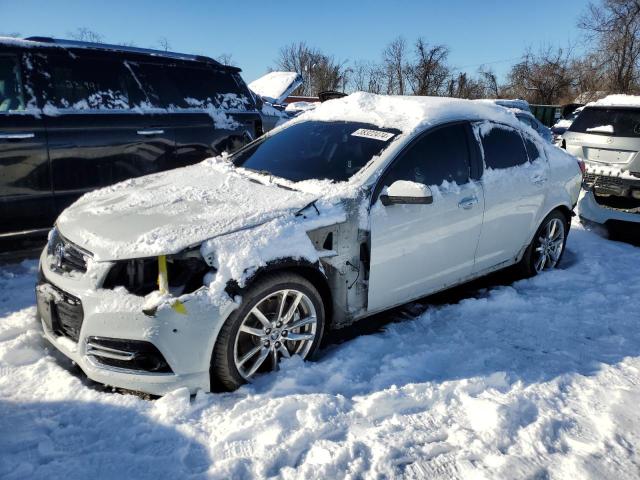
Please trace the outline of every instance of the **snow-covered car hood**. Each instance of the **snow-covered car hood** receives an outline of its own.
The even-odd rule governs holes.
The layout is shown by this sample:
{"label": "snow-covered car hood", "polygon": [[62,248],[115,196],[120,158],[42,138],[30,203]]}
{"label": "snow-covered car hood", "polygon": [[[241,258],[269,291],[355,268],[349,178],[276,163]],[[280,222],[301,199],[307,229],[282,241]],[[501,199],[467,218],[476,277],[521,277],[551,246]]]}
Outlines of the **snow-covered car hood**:
{"label": "snow-covered car hood", "polygon": [[256,226],[278,217],[295,212],[315,199],[317,195],[283,188],[269,181],[269,176],[252,175],[248,172],[236,169],[229,163],[219,159],[209,159],[199,164],[130,180],[86,194],[61,214],[56,223],[61,234],[67,239],[92,253],[95,260],[102,261],[145,257],[176,253],[186,248],[223,234]]}
{"label": "snow-covered car hood", "polygon": [[267,74],[252,82],[248,85],[249,89],[271,104],[280,104],[298,87],[303,83],[302,76],[295,72],[286,72],[274,71]]}

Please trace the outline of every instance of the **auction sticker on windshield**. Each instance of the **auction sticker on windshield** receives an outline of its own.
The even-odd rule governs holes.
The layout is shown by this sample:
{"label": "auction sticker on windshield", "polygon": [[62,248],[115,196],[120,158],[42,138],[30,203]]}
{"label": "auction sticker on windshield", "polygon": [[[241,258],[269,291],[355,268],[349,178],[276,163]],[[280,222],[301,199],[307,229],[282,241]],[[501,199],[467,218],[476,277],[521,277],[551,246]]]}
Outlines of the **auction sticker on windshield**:
{"label": "auction sticker on windshield", "polygon": [[354,136],[366,138],[370,138],[382,141],[387,141],[395,136],[395,134],[387,132],[375,130],[361,128],[353,132],[351,135]]}

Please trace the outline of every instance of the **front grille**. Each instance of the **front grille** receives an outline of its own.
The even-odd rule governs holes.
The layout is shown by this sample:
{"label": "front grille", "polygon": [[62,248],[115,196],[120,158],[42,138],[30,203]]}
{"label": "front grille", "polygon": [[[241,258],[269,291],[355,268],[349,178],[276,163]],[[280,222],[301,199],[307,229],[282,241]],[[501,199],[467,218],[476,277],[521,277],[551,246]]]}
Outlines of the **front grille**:
{"label": "front grille", "polygon": [[67,272],[75,272],[86,273],[87,267],[87,259],[91,257],[91,253],[87,252],[60,235],[57,229],[53,229],[48,245],[48,253],[52,261],[51,267],[55,270]]}

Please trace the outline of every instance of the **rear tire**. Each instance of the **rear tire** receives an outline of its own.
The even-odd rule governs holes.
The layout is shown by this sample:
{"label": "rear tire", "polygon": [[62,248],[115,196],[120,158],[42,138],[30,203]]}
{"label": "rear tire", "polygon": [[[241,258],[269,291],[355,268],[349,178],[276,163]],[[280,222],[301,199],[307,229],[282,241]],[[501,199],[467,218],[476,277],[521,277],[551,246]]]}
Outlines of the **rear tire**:
{"label": "rear tire", "polygon": [[304,359],[311,359],[317,351],[324,333],[325,321],[325,313],[322,298],[314,286],[302,276],[292,273],[284,272],[266,275],[257,281],[244,292],[242,305],[230,315],[220,331],[214,348],[210,370],[211,385],[229,390],[234,390],[253,379],[258,374],[276,369],[281,358],[299,354]]}
{"label": "rear tire", "polygon": [[516,271],[519,276],[526,278],[532,277],[545,270],[556,268],[560,262],[564,253],[570,224],[565,215],[558,210],[554,210],[544,219],[533,238],[531,243],[527,248],[521,260],[516,266]]}

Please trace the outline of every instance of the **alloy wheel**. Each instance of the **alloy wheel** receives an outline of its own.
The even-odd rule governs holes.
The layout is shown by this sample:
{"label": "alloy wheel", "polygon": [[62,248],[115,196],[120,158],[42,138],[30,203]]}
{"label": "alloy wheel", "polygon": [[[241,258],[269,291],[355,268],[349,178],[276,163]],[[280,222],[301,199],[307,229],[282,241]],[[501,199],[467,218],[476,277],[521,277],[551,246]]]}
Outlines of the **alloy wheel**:
{"label": "alloy wheel", "polygon": [[271,293],[259,300],[243,319],[237,332],[234,344],[234,360],[237,371],[247,381],[251,381],[257,373],[277,369],[280,359],[298,355],[304,358],[308,355],[316,339],[318,322],[315,308],[310,298],[302,292],[294,289],[286,289]]}
{"label": "alloy wheel", "polygon": [[558,218],[551,218],[539,235],[536,242],[534,267],[538,273],[546,269],[550,269],[556,267],[562,253],[564,247],[565,235],[565,224]]}

